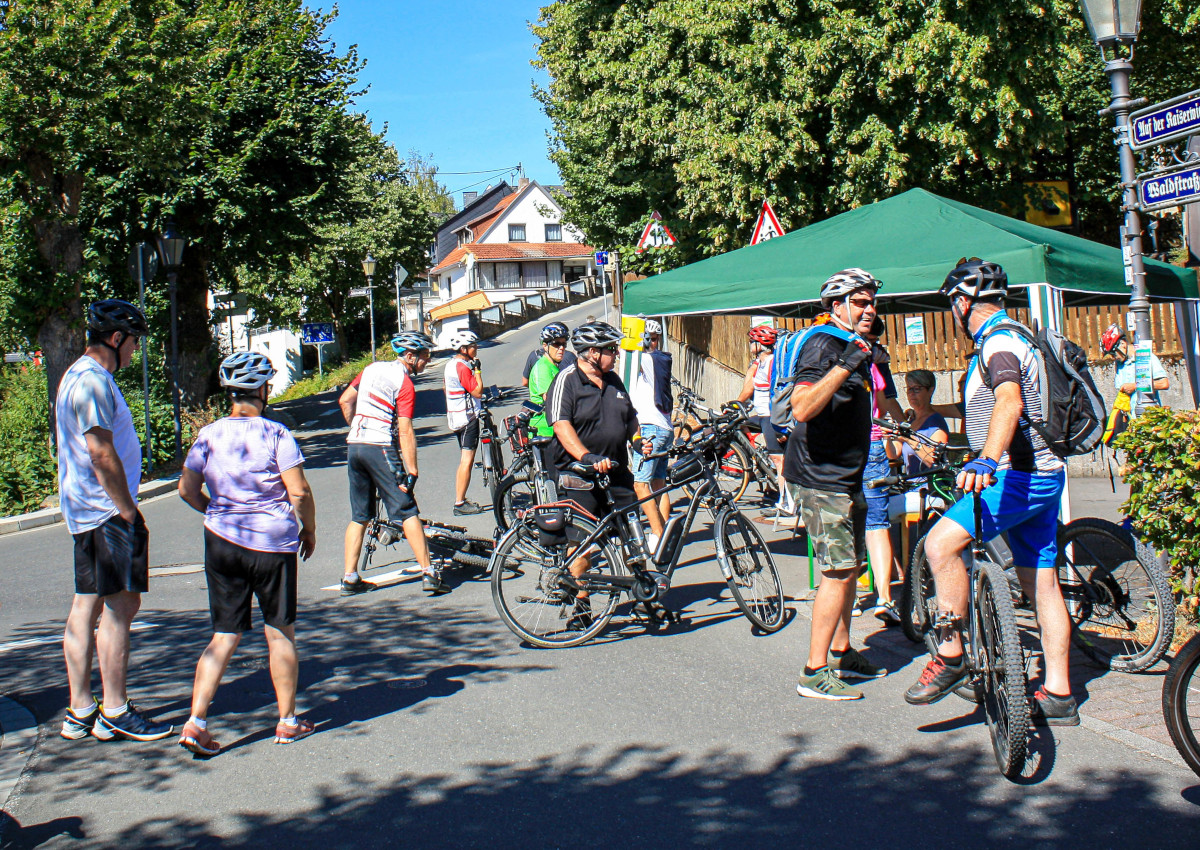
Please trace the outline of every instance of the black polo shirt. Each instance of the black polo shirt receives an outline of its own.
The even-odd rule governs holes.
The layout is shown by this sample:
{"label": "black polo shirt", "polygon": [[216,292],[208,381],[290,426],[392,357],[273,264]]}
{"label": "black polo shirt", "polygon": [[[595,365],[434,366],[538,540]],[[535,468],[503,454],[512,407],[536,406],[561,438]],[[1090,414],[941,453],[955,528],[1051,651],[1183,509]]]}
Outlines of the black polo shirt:
{"label": "black polo shirt", "polygon": [[[602,387],[594,385],[574,363],[560,371],[545,394],[545,408],[548,425],[565,420],[570,422],[588,451],[615,461],[621,465],[609,473],[612,484],[632,487],[632,476],[626,443],[639,431],[636,413],[624,384],[614,372],[602,373]],[[555,474],[576,460],[563,448],[557,437],[549,444],[547,454],[550,466]]]}
{"label": "black polo shirt", "polygon": [[[870,447],[872,399],[869,359],[847,377],[826,406],[806,423],[795,422],[785,450],[784,479],[810,489],[849,494],[863,489],[863,475]],[[847,343],[829,334],[816,333],[806,340],[797,359],[795,373],[797,384],[815,384],[834,368]]]}

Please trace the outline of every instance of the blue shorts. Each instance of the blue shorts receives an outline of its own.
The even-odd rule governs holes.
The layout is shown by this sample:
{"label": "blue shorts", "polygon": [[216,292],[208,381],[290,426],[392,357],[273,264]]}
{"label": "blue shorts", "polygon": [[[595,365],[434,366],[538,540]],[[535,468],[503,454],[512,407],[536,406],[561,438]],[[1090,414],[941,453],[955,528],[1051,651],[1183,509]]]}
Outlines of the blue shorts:
{"label": "blue shorts", "polygon": [[[1066,468],[1050,473],[1035,474],[1009,470],[998,471],[995,482],[981,493],[983,535],[987,540],[1007,531],[1014,565],[1052,570],[1056,566],[1057,548],[1057,525],[1061,496],[1065,486]],[[953,521],[973,537],[975,528],[974,499],[968,494],[955,503],[945,515],[944,519]]]}
{"label": "blue shorts", "polygon": [[867,463],[864,472],[863,484],[867,507],[866,524],[866,531],[889,529],[890,525],[888,508],[889,502],[889,493],[887,487],[871,488],[867,486],[874,480],[890,476],[890,469],[883,441],[872,441]]}
{"label": "blue shorts", "polygon": [[[669,459],[665,456],[648,460],[644,459],[640,454],[635,454],[633,465],[634,481],[638,483],[649,483],[655,480],[665,480]],[[652,425],[641,425],[640,432],[643,442],[648,441],[652,446],[652,452],[659,452],[671,445],[673,435],[670,429]]]}

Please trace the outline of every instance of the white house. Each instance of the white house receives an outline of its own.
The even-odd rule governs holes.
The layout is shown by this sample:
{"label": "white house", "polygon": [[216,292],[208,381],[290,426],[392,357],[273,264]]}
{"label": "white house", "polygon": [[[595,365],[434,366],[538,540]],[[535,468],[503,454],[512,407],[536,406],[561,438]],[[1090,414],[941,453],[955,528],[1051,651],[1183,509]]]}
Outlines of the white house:
{"label": "white house", "polygon": [[212,318],[214,340],[222,357],[237,351],[257,351],[266,355],[278,373],[271,381],[272,395],[278,395],[303,376],[300,335],[291,329],[270,326],[254,327],[254,312],[247,309],[245,296],[231,293],[215,293],[210,290],[208,294],[210,314]]}

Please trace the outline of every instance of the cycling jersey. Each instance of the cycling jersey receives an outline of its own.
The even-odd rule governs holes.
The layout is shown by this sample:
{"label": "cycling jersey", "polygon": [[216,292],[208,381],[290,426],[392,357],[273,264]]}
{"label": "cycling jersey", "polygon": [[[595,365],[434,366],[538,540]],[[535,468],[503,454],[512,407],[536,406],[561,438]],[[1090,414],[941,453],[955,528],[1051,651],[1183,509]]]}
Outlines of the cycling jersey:
{"label": "cycling jersey", "polygon": [[[550,386],[560,370],[560,364],[554,362],[548,355],[543,355],[534,366],[529,375],[529,399],[532,404],[543,407],[545,403],[544,397]],[[548,424],[544,409],[531,417],[530,424],[537,432],[538,436],[547,437],[553,435],[553,428]]]}
{"label": "cycling jersey", "polygon": [[381,361],[368,365],[358,378],[358,396],[355,411],[347,438],[347,443],[388,446],[396,443],[395,423],[398,418],[412,419],[415,402],[415,387],[406,367],[402,361]]}
{"label": "cycling jersey", "polygon": [[446,365],[444,373],[444,384],[448,423],[451,431],[458,431],[466,427],[470,422],[478,417],[481,409],[478,400],[470,394],[480,386],[480,381],[469,362],[455,355]]}
{"label": "cycling jersey", "polygon": [[771,410],[771,370],[774,354],[773,352],[763,352],[758,355],[753,364],[755,368],[753,383],[754,388],[752,400],[753,406],[753,415],[760,416],[770,416]]}
{"label": "cycling jersey", "polygon": [[[986,441],[995,403],[994,392],[983,380],[981,369],[986,367],[992,388],[1008,382],[1019,383],[1025,411],[1039,409],[1042,387],[1038,361],[1031,343],[1014,331],[996,327],[1000,322],[1011,321],[1004,310],[1000,310],[986,321],[973,336],[976,346],[982,345],[980,352],[969,364],[964,392],[967,436],[972,450],[980,452]],[[1029,422],[1026,416],[1022,415],[1009,447],[999,460],[999,469],[1009,468],[1028,473],[1053,473],[1064,465]]]}

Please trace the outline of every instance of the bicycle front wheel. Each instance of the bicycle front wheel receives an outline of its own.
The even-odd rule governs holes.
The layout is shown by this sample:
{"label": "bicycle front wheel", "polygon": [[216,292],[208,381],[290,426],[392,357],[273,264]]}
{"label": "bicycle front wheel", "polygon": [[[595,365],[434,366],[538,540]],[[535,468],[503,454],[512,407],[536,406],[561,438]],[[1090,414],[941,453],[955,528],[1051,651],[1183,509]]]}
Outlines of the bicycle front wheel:
{"label": "bicycle front wheel", "polygon": [[[543,541],[543,536],[530,517],[522,518],[500,539],[490,562],[493,601],[502,620],[517,636],[535,646],[553,648],[576,646],[589,640],[605,628],[619,603],[623,590],[610,580],[628,575],[619,552],[610,542],[596,543],[584,554],[576,549],[597,527],[596,522],[577,514],[570,514],[562,536],[555,542]],[[573,583],[588,593],[589,616],[580,616]],[[582,575],[574,576],[571,570],[583,554],[589,560]]]}
{"label": "bicycle front wheel", "polygon": [[998,767],[1006,778],[1013,779],[1021,774],[1026,760],[1030,718],[1024,662],[1009,583],[1001,567],[989,561],[981,560],[976,569],[975,603],[972,613],[975,645],[970,648],[972,670],[980,677],[985,717]]}
{"label": "bicycle front wheel", "polygon": [[1140,555],[1133,534],[1117,524],[1096,518],[1079,518],[1060,529],[1058,565],[1059,580],[1068,611],[1074,624],[1073,638],[1082,651],[1104,668],[1126,672],[1143,672],[1159,661],[1167,651],[1174,631],[1175,611],[1167,577],[1152,553]]}
{"label": "bicycle front wheel", "polygon": [[1164,680],[1162,703],[1164,716],[1170,736],[1181,756],[1196,774],[1200,776],[1200,741],[1197,736],[1200,731],[1200,635],[1195,635],[1182,647],[1173,660]]}
{"label": "bicycle front wheel", "polygon": [[[753,461],[742,446],[731,444],[714,468],[714,475],[721,489],[727,492],[735,503],[741,499],[749,485],[753,468]],[[702,480],[683,485],[689,498],[695,498]]]}
{"label": "bicycle front wheel", "polygon": [[534,484],[530,479],[530,475],[527,471],[520,476],[508,475],[503,478],[497,488],[493,503],[493,511],[496,524],[502,531],[506,531],[514,525],[522,514],[537,502]]}
{"label": "bicycle front wheel", "polygon": [[748,519],[738,511],[727,507],[720,511],[715,522],[715,537],[718,562],[727,584],[739,608],[754,625],[767,632],[777,632],[785,623],[785,611],[783,590],[776,565],[760,533]]}
{"label": "bicycle front wheel", "polygon": [[[902,631],[908,639],[916,643],[924,643],[936,616],[936,597],[932,573],[924,548],[924,536],[921,536],[914,546],[909,568],[902,587],[899,611]],[[936,647],[932,652],[936,654]]]}

